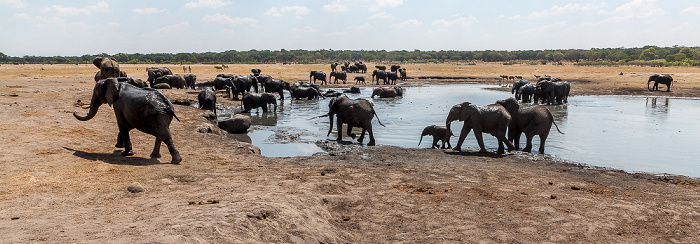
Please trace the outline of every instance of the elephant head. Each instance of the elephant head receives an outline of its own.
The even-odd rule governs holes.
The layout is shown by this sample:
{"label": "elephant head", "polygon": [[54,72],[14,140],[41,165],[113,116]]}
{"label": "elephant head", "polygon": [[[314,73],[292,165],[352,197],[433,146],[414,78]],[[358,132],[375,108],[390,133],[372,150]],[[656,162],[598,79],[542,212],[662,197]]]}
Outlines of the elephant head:
{"label": "elephant head", "polygon": [[[460,121],[464,121],[469,120],[471,116],[478,113],[478,112],[475,108],[471,106],[471,103],[465,102],[460,104],[454,105],[450,110],[446,119],[446,128],[448,132],[451,132],[451,122],[456,120]],[[449,140],[449,136],[446,136],[445,141]]]}
{"label": "elephant head", "polygon": [[252,74],[255,76],[259,76],[261,73],[261,69],[251,69]]}
{"label": "elephant head", "polygon": [[96,67],[100,69],[100,78],[98,79],[113,78],[120,77],[120,70],[118,62],[114,58],[102,57],[96,57],[93,61],[93,63]]}
{"label": "elephant head", "polygon": [[273,104],[273,111],[276,111],[277,103],[276,97],[271,93],[265,93],[261,94],[263,102],[267,104]]}
{"label": "elephant head", "polygon": [[380,97],[384,94],[384,89],[380,88],[375,88],[373,91],[372,95],[369,97],[374,97],[376,95]]}
{"label": "elephant head", "polygon": [[346,101],[350,99],[346,96],[339,96],[341,97],[337,97],[331,98],[331,99],[329,103],[329,111],[327,115],[329,116],[330,123],[330,127],[327,136],[329,136],[332,132],[333,124],[333,118],[336,113],[338,113],[340,104],[345,101]]}
{"label": "elephant head", "polygon": [[110,106],[117,100],[119,96],[119,92],[120,88],[118,80],[114,78],[104,79],[97,82],[93,90],[93,94],[89,108],[91,108],[86,116],[79,116],[76,111],[73,114],[78,120],[85,121],[92,119],[96,114],[100,106],[105,103],[109,104]]}
{"label": "elephant head", "polygon": [[436,125],[432,125],[424,128],[423,132],[421,134],[421,138],[420,138],[418,146],[420,146],[423,137],[429,135],[436,135]]}

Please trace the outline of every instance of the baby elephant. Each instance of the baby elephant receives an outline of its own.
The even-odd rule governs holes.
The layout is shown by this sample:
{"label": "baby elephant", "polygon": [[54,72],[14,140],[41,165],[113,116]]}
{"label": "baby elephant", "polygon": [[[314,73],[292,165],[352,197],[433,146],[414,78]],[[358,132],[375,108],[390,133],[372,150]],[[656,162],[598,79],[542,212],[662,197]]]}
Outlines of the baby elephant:
{"label": "baby elephant", "polygon": [[[448,144],[449,148],[451,148],[451,145],[449,141],[449,137],[453,135],[452,131],[447,129],[445,126],[441,126],[431,125],[426,127],[425,127],[421,135],[421,138],[418,145],[419,147],[421,143],[423,136],[430,135],[433,137],[433,142],[431,148],[435,148],[438,147],[438,142],[442,140],[443,144],[442,149],[444,149],[444,141]],[[446,141],[443,140],[447,137]]]}

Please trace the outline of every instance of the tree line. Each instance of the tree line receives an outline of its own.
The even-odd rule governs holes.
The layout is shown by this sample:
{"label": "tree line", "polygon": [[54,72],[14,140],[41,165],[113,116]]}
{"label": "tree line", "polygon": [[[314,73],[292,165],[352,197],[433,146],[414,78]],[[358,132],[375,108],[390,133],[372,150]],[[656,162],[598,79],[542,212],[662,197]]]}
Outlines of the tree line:
{"label": "tree line", "polygon": [[221,52],[187,53],[158,53],[146,54],[136,53],[132,54],[120,53],[111,55],[104,53],[92,55],[88,54],[80,56],[55,56],[51,57],[33,56],[14,57],[8,56],[0,52],[0,63],[27,64],[89,64],[97,56],[107,56],[115,58],[119,63],[134,64],[181,64],[262,63],[327,63],[351,61],[360,61],[376,63],[433,63],[460,62],[472,64],[479,62],[501,62],[505,65],[518,64],[560,64],[564,62],[572,62],[578,65],[636,65],[659,66],[700,66],[700,47],[686,47],[677,45],[670,47],[647,46],[634,48],[604,48],[553,50],[528,50],[506,51],[491,50],[475,51],[463,51],[445,50],[437,51],[405,50],[397,51],[375,50],[257,50],[240,51],[232,50]]}

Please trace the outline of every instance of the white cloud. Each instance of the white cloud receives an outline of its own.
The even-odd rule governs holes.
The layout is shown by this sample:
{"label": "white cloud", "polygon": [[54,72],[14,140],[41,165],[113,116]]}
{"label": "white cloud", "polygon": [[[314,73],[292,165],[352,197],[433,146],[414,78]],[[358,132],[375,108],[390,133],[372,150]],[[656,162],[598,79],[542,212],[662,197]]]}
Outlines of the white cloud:
{"label": "white cloud", "polygon": [[371,0],[369,4],[369,10],[372,11],[379,11],[385,8],[391,7],[395,7],[399,6],[403,4],[403,0]]}
{"label": "white cloud", "polygon": [[681,11],[680,14],[684,15],[687,14],[691,14],[700,15],[700,8],[695,6],[691,6]]}
{"label": "white cloud", "polygon": [[133,9],[132,12],[142,14],[155,14],[165,12],[167,9],[148,8],[147,8],[143,8],[139,9]]}
{"label": "white cloud", "polygon": [[285,6],[280,9],[278,11],[278,9],[274,7],[265,12],[265,14],[277,17],[279,17],[283,14],[289,12],[294,12],[294,14],[298,17],[302,16],[300,15],[305,15],[311,12],[310,11],[307,7],[301,6]]}
{"label": "white cloud", "polygon": [[333,3],[326,5],[325,5],[322,7],[323,11],[328,12],[345,12],[349,9],[347,5],[342,4],[338,1],[334,1]]}
{"label": "white cloud", "polygon": [[366,23],[364,25],[354,26],[349,26],[349,29],[357,31],[368,30],[373,28],[372,24]]}
{"label": "white cloud", "polygon": [[515,20],[520,19],[523,17],[520,15],[517,15],[509,17],[509,19],[514,19]]}
{"label": "white cloud", "polygon": [[381,12],[378,12],[369,17],[371,19],[377,19],[388,18],[392,17],[392,14],[384,11],[379,11]]}
{"label": "white cloud", "polygon": [[109,8],[109,4],[106,2],[99,2],[99,3],[81,8],[69,7],[58,5],[53,5],[47,8],[42,9],[40,12],[44,13],[55,14],[61,16],[80,16],[82,15],[91,16],[92,12],[96,11],[105,10]]}
{"label": "white cloud", "polygon": [[115,26],[119,26],[121,25],[117,22],[107,22],[107,25],[113,26],[117,27]]}
{"label": "white cloud", "polygon": [[188,22],[184,21],[177,24],[172,25],[163,27],[155,31],[155,33],[160,34],[169,34],[180,33],[190,28],[190,24]]}
{"label": "white cloud", "polygon": [[458,18],[452,20],[440,19],[433,22],[432,25],[437,26],[446,27],[450,27],[455,25],[464,26],[468,26],[472,24],[476,21],[476,18],[472,16],[467,17],[469,18],[462,17],[458,17]]}
{"label": "white cloud", "polygon": [[562,29],[566,27],[567,23],[563,21],[559,21],[561,22],[555,22],[550,24],[539,26],[523,31],[523,33],[533,33],[538,34],[545,33],[551,30],[556,29]]}
{"label": "white cloud", "polygon": [[304,26],[306,27],[298,28],[293,28],[292,30],[293,32],[304,33],[316,33],[320,32],[320,31],[310,26]]}
{"label": "white cloud", "polygon": [[541,11],[531,13],[528,17],[532,19],[533,18],[537,18],[564,14],[568,13],[584,11],[590,11],[601,8],[601,5],[591,4],[586,4],[584,5],[576,3],[569,3],[568,5],[562,6],[555,5],[548,9]]}
{"label": "white cloud", "polygon": [[14,8],[26,8],[27,6],[27,5],[26,1],[22,0],[0,0],[0,6],[8,6]]}
{"label": "white cloud", "polygon": [[225,2],[221,0],[195,0],[197,1],[192,1],[185,4],[186,9],[187,8],[198,8],[202,7],[213,8],[218,8],[227,5],[232,4],[231,2],[227,1]]}
{"label": "white cloud", "polygon": [[233,25],[246,24],[252,24],[257,22],[258,21],[252,18],[251,18],[229,17],[231,16],[224,15],[217,13],[213,15],[204,16],[201,20],[207,23],[221,23]]}
{"label": "white cloud", "polygon": [[395,28],[402,28],[406,29],[418,26],[422,24],[423,23],[415,19],[410,19],[400,23],[391,25]]}

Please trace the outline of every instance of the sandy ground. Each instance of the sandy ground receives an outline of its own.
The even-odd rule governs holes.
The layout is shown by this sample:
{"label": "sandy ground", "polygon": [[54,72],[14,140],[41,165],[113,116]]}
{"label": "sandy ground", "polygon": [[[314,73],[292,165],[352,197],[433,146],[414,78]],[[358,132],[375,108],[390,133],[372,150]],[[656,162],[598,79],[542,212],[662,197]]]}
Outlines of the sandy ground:
{"label": "sandy ground", "polygon": [[[148,159],[154,138],[138,131],[131,132],[135,156],[122,157],[114,146],[117,133],[116,122],[111,108],[103,105],[94,119],[83,123],[72,116],[73,112],[85,113],[76,100],[90,101],[96,67],[89,65],[4,65],[0,68],[0,236],[1,243],[95,243],[191,243],[195,242],[232,243],[280,242],[287,243],[464,242],[501,243],[505,242],[694,243],[700,241],[700,180],[685,177],[626,173],[618,170],[588,167],[536,154],[513,152],[505,156],[434,149],[410,149],[387,146],[341,146],[333,142],[324,145],[335,149],[329,154],[306,157],[268,158],[259,155],[256,147],[213,133],[198,133],[197,128],[208,123],[196,108],[175,104],[176,113],[183,122],[173,122],[171,128],[175,143],[185,160],[179,165],[171,165],[166,147],[162,147],[163,159]],[[607,94],[700,97],[700,68],[684,68],[543,66],[487,64],[470,65],[458,64],[425,65],[407,64],[410,86],[422,77],[452,77],[446,80],[505,83],[498,80],[498,75],[552,75],[576,82],[572,89],[572,95]],[[327,65],[232,65],[223,73],[247,74],[251,68],[261,68],[264,73],[292,82],[306,80],[309,70],[331,70]],[[670,93],[646,91],[646,77],[653,73],[672,73],[676,81]],[[200,81],[212,79],[219,72],[210,65],[196,65],[191,67]],[[163,91],[172,100],[196,100],[196,92],[189,90]],[[121,65],[132,77],[145,79],[145,65]],[[146,189],[140,193],[131,193],[126,190],[135,181]],[[169,66],[179,74],[182,66]]]}

